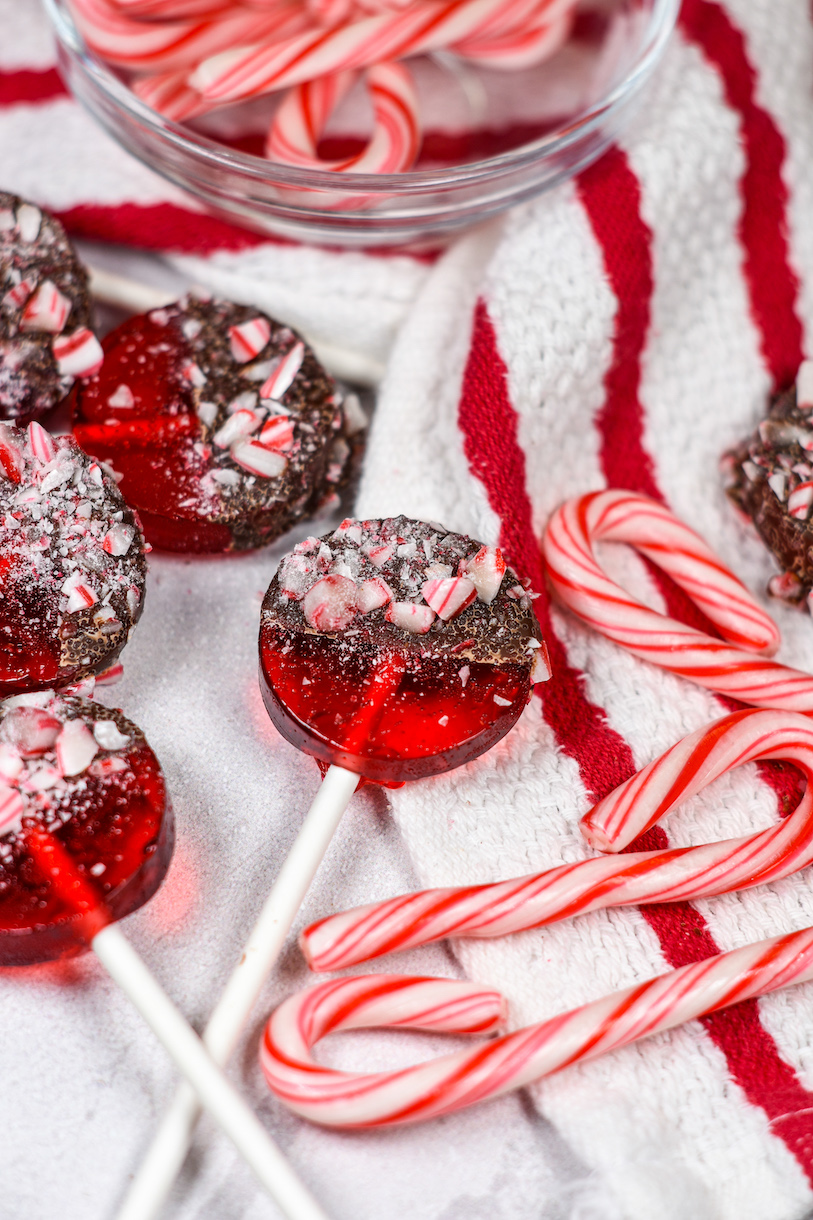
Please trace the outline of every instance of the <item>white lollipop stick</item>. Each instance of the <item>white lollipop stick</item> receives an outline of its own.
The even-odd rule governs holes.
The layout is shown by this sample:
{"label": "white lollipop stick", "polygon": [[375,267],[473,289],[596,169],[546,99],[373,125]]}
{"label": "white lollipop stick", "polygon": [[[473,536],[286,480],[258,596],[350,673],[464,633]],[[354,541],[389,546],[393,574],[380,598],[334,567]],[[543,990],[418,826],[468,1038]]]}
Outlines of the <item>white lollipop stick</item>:
{"label": "white lollipop stick", "polygon": [[[214,1062],[224,1064],[233,1052],[244,1024],[279,953],[338,824],[361,777],[335,765],[330,767],[290,852],[279,873],[237,965],[202,1037]],[[179,1088],[138,1171],[117,1220],[146,1220],[157,1215],[186,1157],[201,1110],[197,1081]]]}
{"label": "white lollipop stick", "polygon": [[[226,1077],[195,1033],[115,924],[109,923],[91,937],[90,945],[104,966],[142,1015],[194,1088],[208,1112],[233,1142],[260,1182],[290,1220],[327,1220],[326,1214],[303,1185],[246,1103]],[[97,926],[107,917],[95,894],[74,867],[69,855],[51,835],[43,832],[30,837],[29,846],[37,863],[63,893],[66,901],[88,909],[87,923]]]}
{"label": "white lollipop stick", "polygon": [[[94,298],[104,303],[141,313],[166,306],[177,300],[177,295],[139,282],[130,278],[85,263],[90,275],[90,291]],[[325,368],[335,377],[363,386],[377,386],[386,370],[384,364],[363,353],[349,350],[307,332],[300,332]]]}

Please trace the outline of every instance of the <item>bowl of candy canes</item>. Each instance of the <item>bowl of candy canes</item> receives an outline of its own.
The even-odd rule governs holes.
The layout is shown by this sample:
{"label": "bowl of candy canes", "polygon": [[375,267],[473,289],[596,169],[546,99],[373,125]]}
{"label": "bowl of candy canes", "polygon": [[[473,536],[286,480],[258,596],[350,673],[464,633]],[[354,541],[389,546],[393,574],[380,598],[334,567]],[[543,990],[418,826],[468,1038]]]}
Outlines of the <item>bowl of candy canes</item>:
{"label": "bowl of candy canes", "polygon": [[677,14],[678,0],[239,0],[45,0],[58,38],[61,70],[74,94],[127,150],[216,210],[262,231],[306,240],[361,245],[436,240],[555,185],[597,157],[617,135],[662,53]]}

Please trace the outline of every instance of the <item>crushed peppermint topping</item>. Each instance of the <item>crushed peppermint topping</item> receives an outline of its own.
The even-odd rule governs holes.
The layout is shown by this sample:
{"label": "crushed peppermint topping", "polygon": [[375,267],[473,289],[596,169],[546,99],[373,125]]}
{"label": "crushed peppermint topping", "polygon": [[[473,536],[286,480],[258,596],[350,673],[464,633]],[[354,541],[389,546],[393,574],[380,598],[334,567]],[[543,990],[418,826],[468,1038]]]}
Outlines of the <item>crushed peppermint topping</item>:
{"label": "crushed peppermint topping", "polygon": [[[12,648],[52,648],[58,661],[52,680],[71,681],[77,669],[93,670],[105,655],[113,661],[139,606],[146,576],[143,552],[135,521],[113,482],[68,436],[53,437],[35,421],[25,429],[0,423],[0,558],[4,571],[0,616]],[[70,616],[86,613],[96,606],[95,614],[70,624]],[[130,609],[128,594],[132,588],[139,599],[134,609]]]}
{"label": "crushed peppermint topping", "polygon": [[[471,671],[466,661],[510,659],[529,666],[540,649],[538,624],[532,612],[529,597],[496,548],[483,547],[464,536],[402,517],[382,521],[346,519],[326,538],[306,537],[283,559],[264,602],[264,622],[274,618],[285,630],[309,630],[339,636],[375,632],[382,642],[388,637],[428,655],[443,652],[461,653],[460,679],[464,687]],[[463,570],[476,572],[482,594],[472,576],[455,574]],[[494,589],[495,572],[502,570],[501,584]]]}

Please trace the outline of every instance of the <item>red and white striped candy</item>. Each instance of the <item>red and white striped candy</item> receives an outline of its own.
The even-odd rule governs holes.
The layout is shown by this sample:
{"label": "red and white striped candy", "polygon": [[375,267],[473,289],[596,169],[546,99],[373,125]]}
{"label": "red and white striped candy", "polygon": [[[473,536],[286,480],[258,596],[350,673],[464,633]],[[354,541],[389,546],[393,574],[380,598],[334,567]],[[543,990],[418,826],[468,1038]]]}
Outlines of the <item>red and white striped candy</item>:
{"label": "red and white striped candy", "polygon": [[292,165],[355,173],[400,173],[412,168],[418,153],[422,137],[417,97],[409,70],[397,63],[379,63],[368,69],[365,80],[373,112],[373,131],[368,144],[357,154],[340,160],[326,161],[318,156],[318,144],[333,110],[353,83],[354,74],[345,72],[322,77],[296,86],[287,93],[276,114],[266,144],[266,155],[269,159]]}
{"label": "red and white striped candy", "polygon": [[289,36],[308,25],[298,0],[281,0],[262,11],[226,4],[207,17],[172,20],[173,13],[165,9],[166,17],[156,21],[133,20],[105,0],[72,0],[71,9],[78,27],[89,47],[96,53],[121,66],[144,71],[172,72],[182,68],[189,68],[205,57],[217,54],[225,47],[254,45],[272,39]]}
{"label": "red and white striped candy", "polygon": [[338,632],[344,630],[358,614],[356,584],[347,577],[336,574],[331,574],[317,581],[305,594],[302,604],[303,614],[306,621],[313,629],[322,632]]}
{"label": "red and white striped candy", "polygon": [[102,366],[104,354],[100,344],[93,332],[86,328],[81,328],[69,335],[55,337],[52,343],[52,349],[60,375],[76,378],[87,378],[93,376]]}
{"label": "red and white striped candy", "polygon": [[135,535],[135,528],[119,521],[111,527],[104,537],[102,545],[105,552],[116,557],[125,556],[129,550]]}
{"label": "red and white striped candy", "polygon": [[53,437],[38,422],[34,421],[29,424],[27,429],[29,442],[33,455],[40,462],[47,463],[53,460],[57,452]]}
{"label": "red and white striped candy", "polygon": [[89,765],[98,752],[98,744],[88,726],[80,718],[66,721],[56,741],[56,753],[59,770],[63,776],[71,776],[81,774]]}
{"label": "red and white striped candy", "polygon": [[343,978],[322,983],[288,999],[270,1016],[260,1049],[260,1063],[270,1089],[289,1109],[310,1120],[330,1127],[364,1127],[418,1122],[443,1115],[529,1084],[578,1061],[593,1058],[712,1011],[813,978],[813,928],[806,929],[697,962],[492,1041],[411,1067],[368,1075],[325,1068],[314,1060],[309,1049],[323,1036],[343,1029],[392,1028],[467,1033],[491,1030],[500,1023],[502,996],[469,982],[387,975]]}
{"label": "red and white striped candy", "polygon": [[239,440],[230,446],[230,455],[235,462],[251,474],[263,478],[275,478],[283,474],[287,466],[287,459],[280,454],[253,440]]}
{"label": "red and white striped candy", "polygon": [[[754,654],[774,652],[780,640],[777,628],[742,585],[696,533],[681,523],[663,506],[635,493],[614,490],[594,493],[566,502],[550,519],[543,542],[548,578],[557,597],[591,627],[641,658],[714,691],[757,706],[781,708],[813,714],[813,677]],[[669,574],[723,634],[722,641],[646,607],[607,577],[596,559],[592,545],[599,540],[629,543]]]}
{"label": "red and white striped candy", "polygon": [[262,385],[260,391],[260,398],[279,401],[294,382],[303,362],[305,351],[303,342],[298,341],[282,358],[273,372]]}
{"label": "red and white striped candy", "polygon": [[270,323],[264,317],[256,317],[240,324],[229,327],[229,334],[231,354],[236,362],[245,363],[259,354],[269,341],[271,333]]}
{"label": "red and white striped candy", "polygon": [[72,307],[71,301],[62,294],[53,282],[46,280],[40,284],[33,296],[30,297],[23,311],[20,326],[21,331],[44,332],[58,334],[63,330]]}
{"label": "red and white striped candy", "polygon": [[483,546],[472,558],[460,564],[460,571],[474,583],[478,599],[489,605],[495,599],[499,591],[506,568],[506,563],[499,547]]}
{"label": "red and white striped candy", "polygon": [[465,577],[453,577],[449,578],[434,578],[424,582],[421,592],[425,601],[443,621],[449,621],[458,615],[477,598],[477,590],[472,580]]}
{"label": "red and white striped candy", "polygon": [[234,414],[230,416],[212,438],[214,445],[220,448],[228,448],[236,441],[252,434],[260,426],[261,416],[249,409],[238,409]]}
{"label": "red and white striped candy", "polygon": [[797,872],[813,861],[813,725],[807,718],[783,711],[749,709],[731,715],[688,736],[605,798],[583,819],[582,827],[592,847],[618,852],[642,832],[724,773],[751,760],[778,759],[795,763],[806,775],[808,787],[794,814],[767,830],[741,838],[688,848],[634,853],[582,860],[537,874],[489,885],[418,892],[329,917],[308,927],[301,936],[302,949],[313,970],[336,970],[387,953],[452,936],[496,937],[608,907],[692,900],[768,883]]}
{"label": "red and white striped candy", "polygon": [[377,577],[363,581],[357,589],[357,603],[360,613],[366,614],[385,605],[393,599],[392,590],[382,578]]}
{"label": "red and white striped candy", "polygon": [[435,611],[428,606],[407,602],[400,602],[390,601],[385,612],[385,619],[402,629],[415,634],[424,634],[429,631],[436,616]]}
{"label": "red and white striped candy", "polygon": [[18,309],[25,305],[36,285],[36,280],[23,279],[21,282],[7,292],[2,299],[2,307],[9,309]]}
{"label": "red and white striped candy", "polygon": [[269,448],[283,452],[291,449],[294,442],[294,429],[293,422],[289,416],[283,415],[274,415],[265,421],[258,436],[259,443]]}
{"label": "red and white striped candy", "polygon": [[72,613],[85,609],[95,604],[98,600],[94,592],[85,584],[81,573],[76,571],[64,581],[60,591],[68,597],[67,612]]}
{"label": "red and white striped candy", "polygon": [[0,782],[0,835],[8,833],[12,830],[19,828],[24,806],[22,797],[19,791]]}
{"label": "red and white striped candy", "polygon": [[807,481],[799,484],[789,495],[787,505],[789,514],[797,519],[806,520],[809,515],[810,508],[813,503],[813,481]]}

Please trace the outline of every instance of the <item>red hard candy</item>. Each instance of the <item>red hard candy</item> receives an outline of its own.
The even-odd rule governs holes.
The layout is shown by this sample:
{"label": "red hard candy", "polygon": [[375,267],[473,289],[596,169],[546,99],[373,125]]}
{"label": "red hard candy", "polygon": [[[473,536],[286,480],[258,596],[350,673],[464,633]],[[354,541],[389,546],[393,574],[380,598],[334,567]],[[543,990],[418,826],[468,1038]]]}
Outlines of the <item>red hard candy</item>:
{"label": "red hard candy", "polygon": [[86,700],[43,693],[6,701],[0,708],[0,965],[25,965],[75,955],[87,948],[85,915],[65,899],[65,889],[43,868],[42,855],[32,847],[40,836],[50,840],[68,856],[78,883],[95,893],[109,915],[119,919],[140,907],[158,888],[167,870],[173,846],[173,824],[160,765],[139,729],[117,712]]}
{"label": "red hard candy", "polygon": [[75,394],[74,433],[84,449],[112,465],[121,478],[121,493],[139,511],[148,540],[157,548],[174,551],[213,552],[254,548],[268,543],[331,496],[342,477],[350,450],[344,436],[349,431],[337,389],[311,352],[293,332],[249,308],[222,301],[191,299],[128,320],[104,339],[104,366]]}

